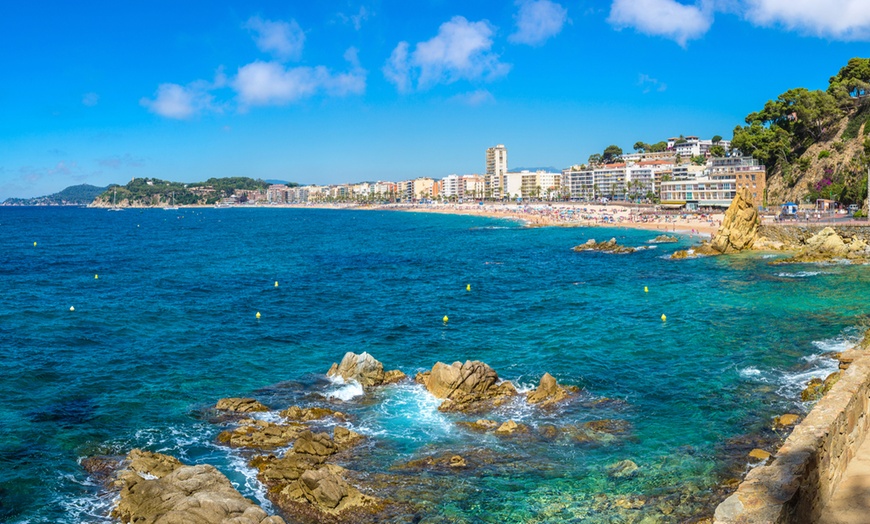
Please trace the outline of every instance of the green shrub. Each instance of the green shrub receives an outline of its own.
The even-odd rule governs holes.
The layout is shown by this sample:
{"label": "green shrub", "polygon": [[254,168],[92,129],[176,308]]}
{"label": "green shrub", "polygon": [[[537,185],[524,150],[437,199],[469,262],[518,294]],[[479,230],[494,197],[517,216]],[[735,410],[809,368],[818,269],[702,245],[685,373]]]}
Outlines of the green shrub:
{"label": "green shrub", "polygon": [[830,151],[826,150],[823,150],[818,153],[818,158],[819,160],[830,157],[831,155]]}

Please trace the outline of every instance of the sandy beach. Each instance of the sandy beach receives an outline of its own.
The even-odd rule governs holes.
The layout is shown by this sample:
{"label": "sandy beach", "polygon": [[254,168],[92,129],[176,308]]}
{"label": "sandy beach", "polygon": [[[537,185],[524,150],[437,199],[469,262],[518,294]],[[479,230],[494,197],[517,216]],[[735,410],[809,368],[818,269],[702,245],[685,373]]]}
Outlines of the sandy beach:
{"label": "sandy beach", "polygon": [[533,227],[555,226],[560,227],[621,227],[664,232],[677,232],[710,237],[717,232],[723,218],[724,213],[708,214],[691,214],[672,212],[657,211],[650,207],[628,207],[616,205],[560,203],[553,204],[532,204],[528,205],[504,204],[388,204],[362,207],[359,209],[371,209],[416,212],[457,214],[518,219]]}

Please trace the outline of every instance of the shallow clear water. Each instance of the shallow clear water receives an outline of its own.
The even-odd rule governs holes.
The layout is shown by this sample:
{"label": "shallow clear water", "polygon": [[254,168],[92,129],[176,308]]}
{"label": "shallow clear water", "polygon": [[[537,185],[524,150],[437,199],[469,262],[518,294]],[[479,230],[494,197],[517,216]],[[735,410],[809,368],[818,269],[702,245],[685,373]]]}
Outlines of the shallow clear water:
{"label": "shallow clear water", "polygon": [[[328,405],[354,415],[354,429],[370,437],[353,469],[379,473],[425,454],[490,449],[500,458],[492,463],[419,494],[426,521],[547,522],[587,518],[617,519],[625,516],[594,495],[668,495],[690,486],[704,493],[723,481],[723,442],[767,429],[774,415],[807,408],[796,401],[803,382],[836,369],[836,363],[817,355],[849,346],[866,322],[869,275],[862,266],[771,266],[759,255],[672,261],[665,257],[691,239],[624,256],[573,252],[570,248],[591,238],[615,238],[627,245],[644,245],[655,233],[615,229],[522,228],[507,220],[395,212],[272,209],[128,210],[118,214],[92,209],[0,208],[0,520],[12,522],[105,522],[110,501],[77,465],[78,458],[98,453],[125,453],[134,446],[169,453],[191,463],[214,463],[248,496],[269,507],[242,455],[213,444],[223,426],[209,423],[200,413],[223,396],[254,396],[277,410],[293,403]],[[580,445],[567,439],[519,441],[466,431],[454,422],[480,418],[438,413],[436,401],[416,384],[388,387],[362,397],[322,376],[347,351],[368,351],[386,365],[412,375],[441,361],[480,359],[521,387],[533,387],[544,372],[585,389],[580,401],[547,413],[515,402],[486,417],[560,426],[612,418],[630,422],[630,435],[606,444]],[[611,479],[605,467],[626,458],[641,466],[632,478]]]}

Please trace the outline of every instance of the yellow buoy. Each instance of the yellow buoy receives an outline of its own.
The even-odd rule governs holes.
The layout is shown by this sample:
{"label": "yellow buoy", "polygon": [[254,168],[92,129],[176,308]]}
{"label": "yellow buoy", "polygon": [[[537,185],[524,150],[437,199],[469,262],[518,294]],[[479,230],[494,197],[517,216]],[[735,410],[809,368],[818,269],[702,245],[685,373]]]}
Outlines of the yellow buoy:
{"label": "yellow buoy", "polygon": [[257,312],[256,314],[256,318],[259,319],[261,318],[261,316],[260,312]]}
{"label": "yellow buoy", "polygon": [[74,312],[75,310],[75,309],[72,305],[69,310],[69,311]]}
{"label": "yellow buoy", "polygon": [[278,281],[275,281],[274,283],[274,287],[277,287],[275,288],[279,287],[279,285]]}
{"label": "yellow buoy", "polygon": [[33,245],[35,248],[37,246],[37,242],[34,242]]}
{"label": "yellow buoy", "polygon": [[446,324],[448,321],[448,317],[446,314],[443,318],[443,322]]}
{"label": "yellow buoy", "polygon": [[95,273],[94,278],[94,279],[98,279],[99,278],[97,273],[96,275]]}
{"label": "yellow buoy", "polygon": [[471,291],[471,287],[470,284],[467,284],[466,289],[466,291]]}
{"label": "yellow buoy", "polygon": [[663,322],[666,321],[667,318],[665,314],[662,314],[661,317],[661,319]]}
{"label": "yellow buoy", "polygon": [[644,288],[644,292],[647,293],[648,293],[648,288],[646,285]]}

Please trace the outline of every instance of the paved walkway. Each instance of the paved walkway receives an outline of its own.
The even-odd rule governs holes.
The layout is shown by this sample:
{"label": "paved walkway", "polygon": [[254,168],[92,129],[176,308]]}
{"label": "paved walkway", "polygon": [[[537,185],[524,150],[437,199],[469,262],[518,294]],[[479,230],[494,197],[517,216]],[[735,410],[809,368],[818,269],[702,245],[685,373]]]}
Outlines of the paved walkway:
{"label": "paved walkway", "polygon": [[819,524],[865,524],[870,523],[870,438],[865,438],[856,455],[848,465],[843,478],[829,504],[823,509]]}

